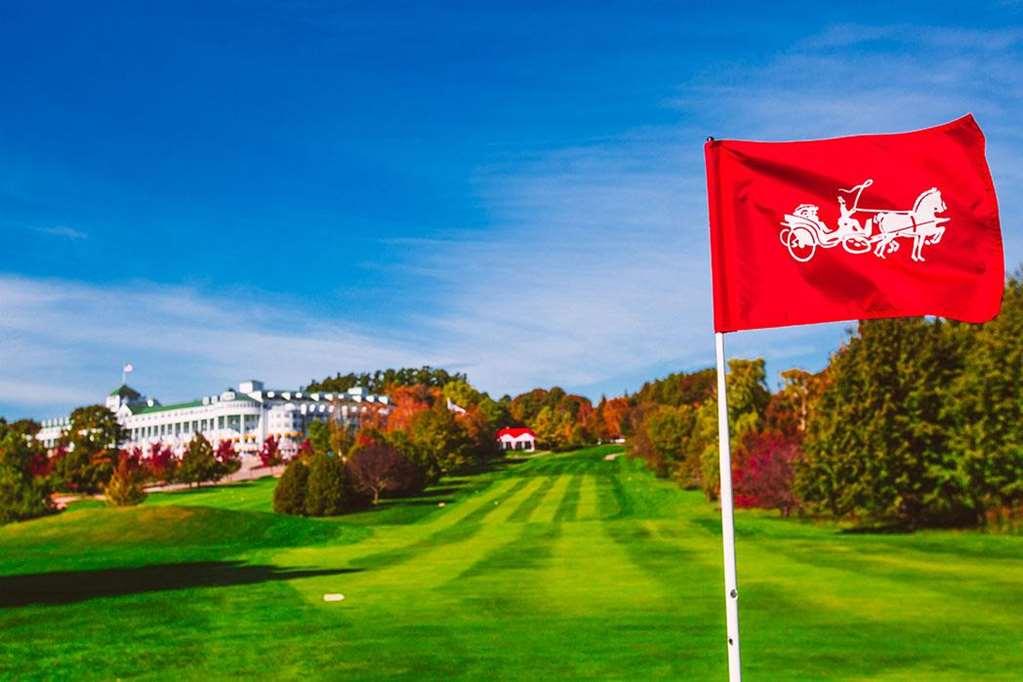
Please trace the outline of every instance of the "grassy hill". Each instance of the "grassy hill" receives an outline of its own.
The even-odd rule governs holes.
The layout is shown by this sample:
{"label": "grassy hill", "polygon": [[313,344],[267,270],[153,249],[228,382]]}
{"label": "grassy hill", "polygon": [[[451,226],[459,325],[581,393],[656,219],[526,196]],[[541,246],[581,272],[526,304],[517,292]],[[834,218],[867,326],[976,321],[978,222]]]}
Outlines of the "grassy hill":
{"label": "grassy hill", "polygon": [[[697,493],[679,491],[623,459],[605,461],[606,447],[541,457],[479,477],[451,479],[421,498],[388,502],[380,509],[339,519],[290,518],[269,513],[273,481],[151,496],[143,507],[124,510],[84,508],[42,520],[0,528],[0,679],[75,678],[217,679],[226,677],[374,679],[404,675],[418,679],[558,679],[569,677],[723,679],[725,667],[718,512]],[[1023,537],[934,531],[908,535],[855,535],[759,513],[739,513],[737,524],[745,671],[749,680],[822,679],[1018,679],[1023,669]],[[344,593],[343,603],[324,603],[326,592]]]}

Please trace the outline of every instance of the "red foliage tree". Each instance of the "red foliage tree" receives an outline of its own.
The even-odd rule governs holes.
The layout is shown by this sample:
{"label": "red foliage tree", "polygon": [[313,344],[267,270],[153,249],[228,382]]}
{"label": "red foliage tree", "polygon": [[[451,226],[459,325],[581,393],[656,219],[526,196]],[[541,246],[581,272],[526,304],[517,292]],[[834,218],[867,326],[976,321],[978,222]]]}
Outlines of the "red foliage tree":
{"label": "red foliage tree", "polygon": [[409,386],[398,386],[390,389],[388,395],[390,399],[391,410],[386,419],[386,431],[409,430],[413,420],[418,413],[429,409],[438,402],[444,400],[441,389],[422,385],[413,385]]}
{"label": "red foliage tree", "polygon": [[264,442],[259,453],[260,460],[262,467],[271,467],[283,463],[283,455],[280,449],[280,442],[278,438],[273,435],[269,435]]}
{"label": "red foliage tree", "polygon": [[240,468],[241,464],[239,455],[234,446],[233,440],[225,439],[218,442],[217,446],[214,452],[214,457],[226,473],[232,473]]}
{"label": "red foliage tree", "polygon": [[136,446],[130,449],[121,449],[119,456],[118,466],[124,463],[124,466],[131,470],[136,471],[142,467],[143,455],[142,449]]}
{"label": "red foliage tree", "polygon": [[48,476],[52,473],[54,466],[54,462],[46,453],[44,449],[39,449],[34,451],[28,462],[28,471],[34,477],[43,477]]}
{"label": "red foliage tree", "polygon": [[372,444],[357,450],[349,459],[347,465],[353,477],[356,489],[371,496],[374,504],[378,502],[381,495],[387,492],[398,492],[415,488],[418,481],[420,473],[414,464],[389,445],[379,444]]}
{"label": "red foliage tree", "polygon": [[603,403],[600,416],[602,423],[598,427],[601,437],[611,440],[621,438],[623,434],[623,427],[630,411],[630,407],[628,399],[624,397],[615,397],[607,400]]}
{"label": "red foliage tree", "polygon": [[386,442],[382,431],[374,425],[363,423],[354,436],[354,446],[360,448],[375,444],[383,444]]}
{"label": "red foliage tree", "polygon": [[800,452],[798,442],[792,438],[778,432],[761,432],[750,435],[743,444],[740,464],[733,473],[735,480],[735,505],[741,507],[777,508],[783,516],[787,516],[799,505],[793,489],[794,463]]}
{"label": "red foliage tree", "polygon": [[161,481],[169,481],[172,477],[177,465],[177,460],[172,449],[167,445],[160,442],[155,442],[149,445],[149,452],[144,456],[139,448],[134,448],[138,453],[138,457],[147,475],[154,480]]}
{"label": "red foliage tree", "polygon": [[300,459],[307,459],[314,454],[314,447],[308,438],[306,438],[301,443],[296,453],[295,458]]}

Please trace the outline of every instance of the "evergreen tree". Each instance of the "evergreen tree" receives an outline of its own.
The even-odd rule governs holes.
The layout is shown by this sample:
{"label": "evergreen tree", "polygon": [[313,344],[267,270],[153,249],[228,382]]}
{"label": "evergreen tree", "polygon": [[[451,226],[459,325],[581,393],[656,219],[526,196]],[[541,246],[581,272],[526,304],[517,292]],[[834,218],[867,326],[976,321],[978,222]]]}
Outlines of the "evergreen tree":
{"label": "evergreen tree", "polygon": [[305,498],[305,513],[310,516],[331,516],[341,514],[361,506],[365,501],[365,496],[358,494],[351,483],[349,474],[340,457],[328,454],[315,454],[310,459],[308,465],[308,475]]}
{"label": "evergreen tree", "polygon": [[953,381],[961,371],[964,357],[963,339],[956,326],[915,318],[864,321],[859,324],[858,333],[831,358],[829,377],[808,427],[804,456],[797,465],[796,484],[798,495],[812,507],[840,517],[853,516],[869,520],[913,525],[955,521],[969,511],[966,486],[949,445],[950,426],[944,414]]}
{"label": "evergreen tree", "polygon": [[180,463],[177,468],[176,477],[178,481],[190,484],[216,480],[222,475],[223,470],[216,458],[211,443],[200,433],[196,433],[188,445]]}
{"label": "evergreen tree", "polygon": [[306,499],[309,474],[309,468],[303,460],[295,459],[288,464],[282,476],[278,481],[274,491],[273,506],[275,512],[296,515],[306,515]]}
{"label": "evergreen tree", "polygon": [[1000,315],[977,332],[965,362],[963,372],[955,386],[954,397],[946,406],[957,427],[952,446],[961,455],[959,470],[979,517],[986,514],[994,519],[1002,514],[1019,508],[1023,501],[1023,337],[1023,282],[1017,274],[1007,282]]}
{"label": "evergreen tree", "polygon": [[[330,435],[330,426],[327,422],[313,421],[307,426],[306,438],[313,450],[317,454],[325,454],[331,451]],[[337,453],[342,455],[345,453]]]}
{"label": "evergreen tree", "polygon": [[36,441],[27,439],[21,431],[4,426],[0,430],[0,524],[37,517],[54,511],[50,496],[50,485],[44,477],[34,477],[31,472],[34,461],[38,459],[39,447]]}

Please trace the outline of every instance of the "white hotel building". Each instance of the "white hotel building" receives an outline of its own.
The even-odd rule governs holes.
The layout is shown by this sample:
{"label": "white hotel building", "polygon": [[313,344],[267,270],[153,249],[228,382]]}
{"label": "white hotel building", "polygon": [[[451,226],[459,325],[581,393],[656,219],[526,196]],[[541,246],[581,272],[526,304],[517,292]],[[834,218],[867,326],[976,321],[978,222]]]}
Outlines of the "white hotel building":
{"label": "white hotel building", "polygon": [[[388,397],[368,394],[363,388],[352,388],[343,393],[267,390],[261,381],[249,380],[240,383],[237,390],[230,389],[189,402],[164,405],[154,398],[147,398],[124,383],[106,397],[106,406],[115,413],[130,437],[122,447],[140,446],[144,449],[151,443],[162,442],[178,451],[197,433],[201,433],[214,445],[223,440],[232,440],[241,453],[256,453],[270,434],[280,439],[283,451],[297,447],[311,422],[335,420],[354,428],[369,412],[389,412]],[[67,417],[43,421],[37,438],[52,448],[70,423]]]}

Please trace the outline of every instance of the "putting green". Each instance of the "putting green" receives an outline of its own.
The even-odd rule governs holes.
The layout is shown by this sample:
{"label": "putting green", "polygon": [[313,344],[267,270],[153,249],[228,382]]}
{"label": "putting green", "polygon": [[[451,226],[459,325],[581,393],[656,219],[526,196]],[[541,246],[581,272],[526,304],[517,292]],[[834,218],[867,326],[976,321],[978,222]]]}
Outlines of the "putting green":
{"label": "putting green", "polygon": [[[724,679],[725,667],[718,511],[695,492],[680,491],[625,458],[604,461],[607,447],[533,458],[484,475],[446,480],[423,497],[387,502],[373,511],[336,519],[299,519],[270,513],[273,480],[151,496],[139,509],[80,508],[57,516],[0,528],[0,679],[217,679],[230,677],[344,679],[559,679],[573,677],[627,679]],[[942,680],[1019,679],[1023,668],[1023,537],[933,530],[912,535],[854,535],[757,511],[737,514],[744,670],[749,680]],[[324,603],[325,593],[342,593],[344,601]]]}

